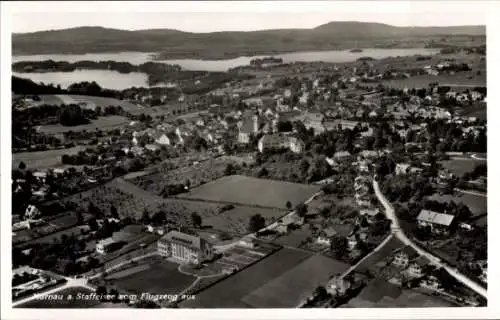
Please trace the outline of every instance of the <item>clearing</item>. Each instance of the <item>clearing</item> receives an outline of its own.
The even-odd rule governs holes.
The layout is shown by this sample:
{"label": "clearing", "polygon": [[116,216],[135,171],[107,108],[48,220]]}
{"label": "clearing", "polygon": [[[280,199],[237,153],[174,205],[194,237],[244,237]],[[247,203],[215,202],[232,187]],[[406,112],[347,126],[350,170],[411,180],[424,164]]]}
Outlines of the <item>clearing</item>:
{"label": "clearing", "polygon": [[449,170],[455,175],[459,177],[463,176],[465,173],[473,171],[476,166],[482,164],[486,164],[486,161],[482,160],[476,160],[471,158],[469,159],[455,158],[450,160],[440,161],[440,162],[444,168]]}

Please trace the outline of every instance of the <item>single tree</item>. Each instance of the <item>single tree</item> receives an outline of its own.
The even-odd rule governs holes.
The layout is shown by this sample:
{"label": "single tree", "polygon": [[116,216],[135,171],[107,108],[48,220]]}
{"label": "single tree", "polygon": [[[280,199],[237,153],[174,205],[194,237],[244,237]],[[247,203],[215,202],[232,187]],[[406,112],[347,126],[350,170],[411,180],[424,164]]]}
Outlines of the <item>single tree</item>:
{"label": "single tree", "polygon": [[191,218],[193,226],[197,228],[201,228],[202,224],[202,217],[198,214],[195,212],[194,211],[191,215]]}
{"label": "single tree", "polygon": [[292,203],[289,201],[287,201],[286,204],[286,208],[290,210],[292,207]]}
{"label": "single tree", "polygon": [[259,214],[256,214],[250,217],[248,230],[253,233],[258,231],[265,227],[265,218],[263,217]]}
{"label": "single tree", "polygon": [[21,171],[22,170],[26,169],[26,164],[22,161],[21,161],[18,167]]}
{"label": "single tree", "polygon": [[296,207],[295,209],[298,216],[300,217],[304,217],[307,213],[308,209],[306,204],[302,203],[299,203]]}

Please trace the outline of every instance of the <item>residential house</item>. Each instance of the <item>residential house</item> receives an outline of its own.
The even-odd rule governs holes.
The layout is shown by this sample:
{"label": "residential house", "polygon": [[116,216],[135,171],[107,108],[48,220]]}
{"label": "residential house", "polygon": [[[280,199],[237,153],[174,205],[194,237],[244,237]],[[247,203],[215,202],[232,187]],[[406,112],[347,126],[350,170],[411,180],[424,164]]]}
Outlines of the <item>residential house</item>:
{"label": "residential house", "polygon": [[48,172],[40,171],[36,171],[33,173],[33,177],[37,179],[39,182],[44,183],[45,183],[48,174],[46,173]]}
{"label": "residential house", "polygon": [[483,97],[484,96],[480,93],[476,91],[473,91],[469,94],[471,95],[471,99],[474,101],[478,101],[482,99]]}
{"label": "residential house", "polygon": [[378,208],[374,208],[372,209],[361,209],[360,211],[360,215],[366,217],[369,223],[373,222],[376,215],[380,213],[380,211]]}
{"label": "residential house", "polygon": [[344,159],[350,157],[351,155],[349,151],[337,151],[336,153],[335,151],[334,157],[333,155],[334,159],[340,160],[338,159]]}
{"label": "residential house", "polygon": [[25,211],[24,218],[27,219],[35,219],[41,216],[41,213],[38,208],[37,208],[33,205],[28,205]]}
{"label": "residential house", "polygon": [[420,256],[410,263],[407,271],[410,276],[414,278],[420,278],[424,276],[425,268],[429,265],[430,261],[425,257],[424,256]]}
{"label": "residential house", "polygon": [[469,98],[467,94],[465,93],[460,93],[462,94],[458,94],[455,99],[456,99],[456,101],[460,103],[464,103],[469,101]]}
{"label": "residential house", "polygon": [[406,246],[395,254],[392,263],[394,265],[403,268],[407,268],[409,265],[410,261],[418,257],[418,253],[412,248],[408,246]]}
{"label": "residential house", "polygon": [[152,144],[147,144],[146,146],[145,144],[145,149],[146,149],[150,151],[155,152],[155,151],[160,149],[160,147],[156,145]]}
{"label": "residential house", "polygon": [[397,165],[396,163],[395,171],[397,175],[406,174],[409,172],[410,164],[404,163],[398,163]]}
{"label": "residential house", "polygon": [[449,233],[451,227],[455,217],[452,215],[441,213],[434,212],[429,210],[422,210],[417,218],[417,222],[419,227],[430,227],[432,232],[438,234],[445,234]]}
{"label": "residential house", "polygon": [[437,277],[433,275],[428,275],[428,276],[421,280],[420,282],[420,286],[433,290],[437,290],[438,291],[442,290],[442,286],[441,283]]}
{"label": "residential house", "polygon": [[197,264],[213,258],[214,254],[213,246],[207,241],[201,237],[187,234],[176,231],[170,231],[158,241],[158,252],[160,256],[171,257],[186,263],[192,263]]}
{"label": "residential house", "polygon": [[112,238],[108,238],[100,241],[96,244],[96,252],[100,254],[105,254],[111,252],[116,245],[116,243]]}
{"label": "residential house", "polygon": [[329,280],[327,285],[326,288],[327,292],[331,294],[333,296],[340,297],[345,295],[348,289],[349,290],[352,286],[352,285],[351,281],[350,281],[344,277],[338,277],[336,276]]}
{"label": "residential house", "polygon": [[371,118],[379,117],[378,116],[379,114],[374,110],[372,111],[367,115]]}
{"label": "residential house", "polygon": [[316,239],[316,243],[329,246],[331,245],[331,241],[332,237],[336,235],[337,233],[335,229],[331,227],[327,227],[329,228],[326,228],[321,231],[320,232]]}
{"label": "residential house", "polygon": [[349,251],[354,250],[357,246],[359,242],[357,236],[356,238],[356,234],[353,233],[347,237],[347,248]]}

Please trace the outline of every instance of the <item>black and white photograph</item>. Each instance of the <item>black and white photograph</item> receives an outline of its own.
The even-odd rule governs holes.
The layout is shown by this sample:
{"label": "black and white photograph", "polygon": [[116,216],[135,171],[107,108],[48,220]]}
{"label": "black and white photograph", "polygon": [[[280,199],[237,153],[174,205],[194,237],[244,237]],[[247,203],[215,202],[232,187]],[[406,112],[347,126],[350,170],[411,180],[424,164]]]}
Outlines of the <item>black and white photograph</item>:
{"label": "black and white photograph", "polygon": [[2,300],[13,315],[25,311],[37,319],[50,310],[63,309],[56,317],[71,318],[76,309],[114,313],[95,313],[95,318],[110,318],[143,309],[233,310],[232,319],[244,316],[244,309],[288,310],[311,309],[338,315],[364,311],[367,319],[392,309],[405,319],[405,309],[432,314],[434,309],[452,318],[496,308],[487,269],[495,250],[488,251],[488,232],[488,186],[487,114],[493,119],[492,105],[487,112],[487,78],[492,69],[489,39],[495,28],[486,26],[499,2],[435,1],[349,1],[161,2],[2,2],[2,217]]}

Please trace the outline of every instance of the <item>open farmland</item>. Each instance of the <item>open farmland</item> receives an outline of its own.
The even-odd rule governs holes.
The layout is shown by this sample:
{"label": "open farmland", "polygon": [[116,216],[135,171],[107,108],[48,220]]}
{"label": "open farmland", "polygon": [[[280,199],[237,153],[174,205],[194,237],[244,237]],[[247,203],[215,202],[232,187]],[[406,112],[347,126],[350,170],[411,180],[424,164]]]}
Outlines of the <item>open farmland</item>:
{"label": "open farmland", "polygon": [[122,116],[117,116],[112,116],[100,117],[97,119],[92,121],[88,124],[73,126],[64,126],[60,124],[43,125],[39,127],[39,131],[42,133],[54,134],[67,132],[72,131],[72,132],[85,131],[94,131],[98,129],[105,131],[120,127],[125,125],[130,122],[128,119]]}
{"label": "open farmland", "polygon": [[53,293],[52,295],[61,295],[63,299],[59,300],[55,300],[33,299],[26,303],[16,306],[16,308],[76,308],[89,308],[98,305],[101,301],[94,299],[90,300],[78,299],[66,299],[70,295],[74,297],[78,294],[82,294],[86,295],[92,293],[92,291],[86,288],[82,287],[71,287]]}
{"label": "open farmland", "polygon": [[94,109],[98,106],[102,107],[113,106],[121,106],[123,110],[129,112],[133,114],[139,114],[143,112],[145,108],[124,100],[120,100],[112,98],[92,96],[76,95],[66,95],[40,95],[41,101],[37,103],[37,105],[46,104],[60,105],[65,104],[76,104],[85,103],[85,107],[89,109]]}
{"label": "open farmland", "polygon": [[232,203],[253,206],[272,208],[286,209],[286,202],[289,201],[294,205],[305,201],[321,189],[317,186],[261,179],[237,175],[233,175],[224,177],[220,179],[206,184],[192,190],[186,194],[182,194],[182,198],[187,198],[200,200]]}
{"label": "open farmland", "polygon": [[184,274],[178,271],[178,265],[174,263],[166,261],[158,261],[149,265],[149,268],[142,270],[133,274],[115,279],[114,282],[120,292],[124,291],[128,293],[140,295],[143,293],[160,294],[178,294],[194,282],[195,277]]}
{"label": "open farmland", "polygon": [[440,75],[436,76],[428,75],[423,75],[407,78],[382,81],[382,84],[385,86],[394,88],[398,89],[411,88],[427,88],[431,82],[438,82],[442,86],[459,87],[463,88],[486,87],[486,76],[477,76],[473,75],[471,80],[468,77],[468,73],[462,74],[458,73],[454,75]]}
{"label": "open farmland", "polygon": [[258,213],[266,219],[266,225],[270,224],[288,212],[284,210],[259,208],[242,206],[236,206],[236,207],[221,214],[204,220],[203,225],[210,226],[214,229],[226,231],[231,233],[242,234],[248,233],[247,229],[250,217]]}
{"label": "open farmland", "polygon": [[476,160],[471,158],[469,159],[465,158],[463,159],[459,158],[455,158],[453,159],[442,161],[440,162],[444,168],[449,170],[454,174],[459,177],[463,176],[465,173],[473,171],[476,166],[482,164],[486,164],[486,161],[482,160]]}
{"label": "open farmland", "polygon": [[180,199],[175,199],[169,198],[165,199],[149,192],[141,189],[134,185],[118,178],[104,185],[65,198],[66,201],[72,201],[78,203],[83,203],[91,201],[95,205],[102,211],[106,213],[110,212],[111,205],[115,206],[120,216],[140,219],[145,209],[151,214],[159,210],[163,210],[167,213],[167,217],[172,221],[187,223],[190,219],[191,212],[196,212],[203,217],[210,216],[217,214],[220,205]]}
{"label": "open farmland", "polygon": [[41,169],[59,166],[61,165],[61,156],[65,154],[72,155],[76,155],[79,151],[83,151],[86,148],[82,146],[75,146],[77,147],[61,149],[31,152],[12,153],[12,167],[17,168],[21,161],[25,163],[28,169]]}
{"label": "open farmland", "polygon": [[247,295],[277,277],[278,277],[311,256],[308,252],[285,248],[278,251],[245,269],[229,277],[198,293],[195,300],[188,300],[179,304],[183,308],[244,308],[253,307],[241,300]]}
{"label": "open farmland", "polygon": [[242,301],[255,308],[291,308],[295,307],[312,293],[317,286],[323,285],[328,281],[330,276],[346,271],[350,267],[346,264],[320,255],[314,255],[288,271],[282,275],[270,281],[244,297]]}

